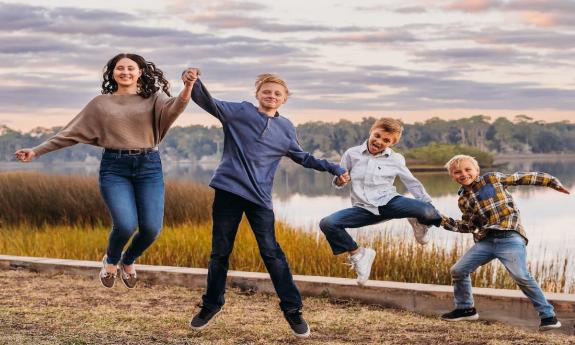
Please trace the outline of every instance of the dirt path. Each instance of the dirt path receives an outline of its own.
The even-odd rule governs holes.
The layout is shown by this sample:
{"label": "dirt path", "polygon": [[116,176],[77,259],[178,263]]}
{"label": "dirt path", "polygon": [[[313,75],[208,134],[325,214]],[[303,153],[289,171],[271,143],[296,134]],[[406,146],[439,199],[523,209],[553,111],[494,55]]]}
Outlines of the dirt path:
{"label": "dirt path", "polygon": [[404,312],[346,302],[315,298],[305,298],[305,315],[312,328],[312,337],[303,341],[293,337],[279,309],[276,297],[262,294],[249,295],[238,290],[228,291],[226,308],[207,329],[197,333],[186,326],[201,296],[201,291],[175,287],[153,286],[141,286],[130,292],[120,284],[109,290],[101,287],[96,280],[64,275],[50,276],[21,271],[0,271],[0,345],[31,344],[35,345],[52,344],[237,344],[403,344],[478,344],[575,344],[575,338],[558,334],[530,332],[501,324],[483,322],[450,324],[437,319]]}

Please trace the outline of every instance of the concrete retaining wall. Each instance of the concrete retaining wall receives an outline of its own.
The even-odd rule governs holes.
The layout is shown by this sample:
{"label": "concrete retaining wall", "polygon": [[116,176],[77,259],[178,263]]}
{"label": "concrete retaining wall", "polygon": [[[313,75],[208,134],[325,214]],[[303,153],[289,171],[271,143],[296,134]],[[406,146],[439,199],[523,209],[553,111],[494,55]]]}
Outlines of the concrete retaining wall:
{"label": "concrete retaining wall", "polygon": [[[385,281],[369,281],[365,287],[360,287],[351,279],[295,275],[294,279],[302,294],[306,296],[318,296],[341,299],[352,299],[365,303],[411,311],[428,315],[439,315],[453,309],[453,291],[451,286],[391,282]],[[475,303],[480,315],[480,319],[498,321],[530,329],[537,329],[539,319],[535,310],[527,298],[518,290],[473,288]],[[51,274],[71,274],[87,276],[96,278],[101,262],[0,255],[0,270],[25,269],[30,271]],[[204,288],[206,283],[207,269],[187,268],[164,266],[136,265],[140,279],[152,284],[178,285],[193,288]],[[567,294],[546,293],[547,298],[554,306],[558,317],[563,325],[559,332],[575,335],[575,295]],[[251,272],[230,271],[228,277],[229,286],[267,293],[275,293],[268,274]]]}

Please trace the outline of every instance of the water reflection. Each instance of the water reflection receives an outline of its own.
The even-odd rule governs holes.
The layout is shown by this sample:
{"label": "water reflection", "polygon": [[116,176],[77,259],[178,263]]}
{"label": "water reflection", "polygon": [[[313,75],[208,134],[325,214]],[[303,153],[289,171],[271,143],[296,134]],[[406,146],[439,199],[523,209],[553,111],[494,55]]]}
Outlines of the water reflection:
{"label": "water reflection", "polygon": [[[280,166],[276,175],[274,186],[274,199],[275,211],[279,218],[308,231],[319,231],[318,225],[321,218],[343,208],[350,207],[348,187],[337,191],[331,184],[332,177],[327,173],[323,173],[303,168],[286,159]],[[575,249],[575,234],[568,230],[575,220],[572,210],[575,210],[575,198],[544,187],[527,187],[523,186],[510,188],[521,211],[523,222],[530,240],[529,250],[531,256],[557,255],[565,251]],[[457,195],[458,185],[450,180],[446,172],[416,173],[416,177],[422,182],[433,199],[436,207],[445,214],[458,219],[461,214],[457,207]],[[575,176],[575,159],[527,160],[522,159],[498,167],[499,171],[508,173],[518,171],[545,171],[559,178],[568,189],[572,190]],[[48,164],[36,163],[22,164],[9,162],[0,164],[0,171],[26,170],[57,174],[84,175],[98,175],[98,164]],[[164,164],[164,171],[167,179],[192,180],[208,184],[216,165],[180,164]],[[363,232],[386,231],[409,235],[410,229],[405,220],[394,220],[382,224],[357,230]],[[432,240],[447,245],[465,235],[451,233],[434,227],[431,232]],[[406,192],[402,184],[397,182],[398,191],[402,194]]]}

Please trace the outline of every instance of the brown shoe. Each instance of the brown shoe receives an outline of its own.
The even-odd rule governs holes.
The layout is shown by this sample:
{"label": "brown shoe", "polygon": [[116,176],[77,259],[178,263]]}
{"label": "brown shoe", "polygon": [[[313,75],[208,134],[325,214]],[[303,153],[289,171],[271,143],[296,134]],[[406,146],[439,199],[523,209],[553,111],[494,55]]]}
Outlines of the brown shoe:
{"label": "brown shoe", "polygon": [[121,279],[124,284],[127,288],[132,289],[136,286],[137,280],[137,275],[135,269],[133,273],[129,273],[125,271],[125,265],[121,262],[119,266],[120,268],[120,273]]}
{"label": "brown shoe", "polygon": [[117,273],[111,273],[106,270],[107,261],[107,257],[106,254],[103,258],[102,263],[102,267],[99,273],[99,278],[102,285],[107,288],[112,288],[114,285],[116,278]]}

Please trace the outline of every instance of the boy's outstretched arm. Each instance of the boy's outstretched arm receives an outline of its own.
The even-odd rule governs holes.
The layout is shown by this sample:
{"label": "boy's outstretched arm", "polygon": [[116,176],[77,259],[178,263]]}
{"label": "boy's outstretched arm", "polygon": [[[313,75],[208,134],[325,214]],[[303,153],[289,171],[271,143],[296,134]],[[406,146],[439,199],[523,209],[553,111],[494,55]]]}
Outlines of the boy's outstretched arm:
{"label": "boy's outstretched arm", "polygon": [[331,162],[324,159],[320,159],[316,158],[311,154],[303,150],[297,141],[297,138],[293,138],[288,151],[286,155],[296,163],[301,165],[307,168],[310,168],[319,171],[327,171],[336,176],[341,176],[347,171],[339,165]]}
{"label": "boy's outstretched arm", "polygon": [[223,123],[227,122],[230,116],[233,112],[241,107],[241,103],[226,102],[213,98],[208,90],[199,78],[201,74],[200,70],[196,68],[188,68],[182,72],[182,80],[185,83],[191,83],[193,80],[193,86],[191,90],[191,99],[204,110],[220,120]]}
{"label": "boy's outstretched arm", "polygon": [[564,188],[560,181],[555,177],[547,173],[541,172],[518,172],[511,174],[498,173],[493,173],[492,177],[498,180],[504,185],[531,185],[546,186],[554,189],[558,191],[567,194],[571,194],[568,190]]}

